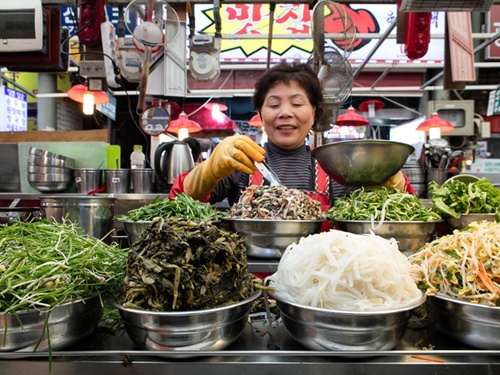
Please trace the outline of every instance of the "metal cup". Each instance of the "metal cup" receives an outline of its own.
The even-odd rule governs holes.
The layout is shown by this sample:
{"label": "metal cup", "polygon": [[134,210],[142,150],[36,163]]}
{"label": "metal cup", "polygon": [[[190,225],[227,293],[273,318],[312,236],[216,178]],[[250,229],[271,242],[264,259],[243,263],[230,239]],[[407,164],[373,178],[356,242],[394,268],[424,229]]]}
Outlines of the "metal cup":
{"label": "metal cup", "polygon": [[90,191],[100,189],[103,183],[103,170],[99,169],[85,168],[79,168],[74,170],[75,183],[77,192],[80,193],[87,193]]}
{"label": "metal cup", "polygon": [[133,192],[137,194],[146,193],[154,193],[154,180],[155,174],[154,170],[150,168],[145,169],[131,169],[131,174],[132,188]]}
{"label": "metal cup", "polygon": [[429,168],[427,172],[428,182],[434,181],[439,185],[441,185],[446,181],[447,177],[447,169],[445,168]]}
{"label": "metal cup", "polygon": [[106,169],[105,172],[105,184],[107,193],[128,193],[130,190],[130,169]]}

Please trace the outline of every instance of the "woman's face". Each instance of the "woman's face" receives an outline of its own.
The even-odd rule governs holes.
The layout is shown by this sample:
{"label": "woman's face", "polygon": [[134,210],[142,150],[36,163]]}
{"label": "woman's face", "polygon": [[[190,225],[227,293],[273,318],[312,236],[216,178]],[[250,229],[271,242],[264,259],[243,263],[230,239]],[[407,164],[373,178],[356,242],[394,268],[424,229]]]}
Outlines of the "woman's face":
{"label": "woman's face", "polygon": [[269,90],[265,98],[261,111],[261,116],[263,123],[264,129],[270,141],[276,145],[284,149],[295,149],[302,145],[314,122],[315,107],[312,106],[305,91],[295,82],[291,81],[289,84],[279,83]]}

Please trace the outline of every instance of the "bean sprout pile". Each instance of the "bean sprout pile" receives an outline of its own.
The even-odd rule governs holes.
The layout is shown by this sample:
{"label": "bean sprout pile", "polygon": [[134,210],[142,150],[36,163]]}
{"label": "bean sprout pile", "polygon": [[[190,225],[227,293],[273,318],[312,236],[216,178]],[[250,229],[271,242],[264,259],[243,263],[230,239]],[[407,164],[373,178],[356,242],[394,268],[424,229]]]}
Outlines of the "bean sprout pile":
{"label": "bean sprout pile", "polygon": [[441,237],[427,244],[416,253],[409,256],[414,276],[420,288],[425,289],[428,295],[443,294],[453,298],[464,300],[468,302],[494,306],[500,306],[500,224],[489,221],[473,222],[464,230],[455,230],[452,234]]}
{"label": "bean sprout pile", "polygon": [[415,303],[421,299],[423,294],[414,282],[410,274],[410,264],[407,258],[399,251],[395,240],[387,240],[374,234],[366,235],[359,235],[337,230],[301,237],[299,242],[288,247],[281,258],[276,272],[267,278],[276,295],[284,300],[307,306],[346,311],[382,311],[404,307]]}

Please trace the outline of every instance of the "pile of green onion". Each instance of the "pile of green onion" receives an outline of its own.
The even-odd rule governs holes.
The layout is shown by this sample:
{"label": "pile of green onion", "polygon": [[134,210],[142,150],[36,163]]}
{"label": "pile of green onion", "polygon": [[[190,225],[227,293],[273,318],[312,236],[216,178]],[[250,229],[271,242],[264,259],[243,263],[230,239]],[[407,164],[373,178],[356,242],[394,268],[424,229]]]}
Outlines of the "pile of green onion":
{"label": "pile of green onion", "polygon": [[81,228],[67,220],[61,223],[54,223],[40,218],[30,222],[12,221],[10,225],[0,225],[0,312],[11,313],[33,309],[48,311],[65,303],[111,292],[115,285],[123,278],[127,252],[119,248],[118,244],[114,243],[110,245],[91,236],[83,236]]}

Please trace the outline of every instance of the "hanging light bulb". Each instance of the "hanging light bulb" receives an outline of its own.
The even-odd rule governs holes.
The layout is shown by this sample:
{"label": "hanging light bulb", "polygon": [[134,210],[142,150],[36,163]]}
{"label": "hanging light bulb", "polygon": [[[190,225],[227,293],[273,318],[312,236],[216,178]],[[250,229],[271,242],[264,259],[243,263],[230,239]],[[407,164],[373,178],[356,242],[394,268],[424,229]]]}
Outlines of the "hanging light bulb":
{"label": "hanging light bulb", "polygon": [[336,125],[341,126],[355,126],[353,127],[364,126],[369,125],[369,121],[362,115],[357,114],[355,110],[351,105],[347,110],[345,114],[338,116],[336,121]]}
{"label": "hanging light bulb", "polygon": [[201,126],[196,122],[188,119],[186,114],[183,111],[178,117],[178,119],[171,121],[166,130],[167,132],[177,134],[178,140],[182,140],[188,137],[190,133],[199,132],[203,130]]}
{"label": "hanging light bulb", "polygon": [[94,109],[94,105],[107,103],[110,99],[105,92],[101,91],[89,91],[85,85],[81,84],[77,84],[68,90],[67,94],[69,98],[80,103],[83,103],[83,113],[87,115],[93,114]]}
{"label": "hanging light bulb", "polygon": [[83,113],[87,115],[89,115],[93,114],[94,110],[94,95],[88,92],[83,94]]}
{"label": "hanging light bulb", "polygon": [[448,121],[441,118],[438,113],[433,113],[428,120],[423,121],[415,130],[429,132],[429,139],[434,139],[441,138],[441,133],[451,131],[455,129],[452,124]]}
{"label": "hanging light bulb", "polygon": [[222,112],[228,109],[228,107],[224,104],[216,102],[211,102],[203,105],[203,107],[211,111],[211,117],[219,122],[225,121],[224,120],[224,116]]}
{"label": "hanging light bulb", "polygon": [[359,110],[363,112],[368,112],[368,114],[369,118],[374,118],[375,116],[375,112],[384,107],[384,103],[381,101],[377,99],[369,99],[367,100],[362,102],[358,107]]}

